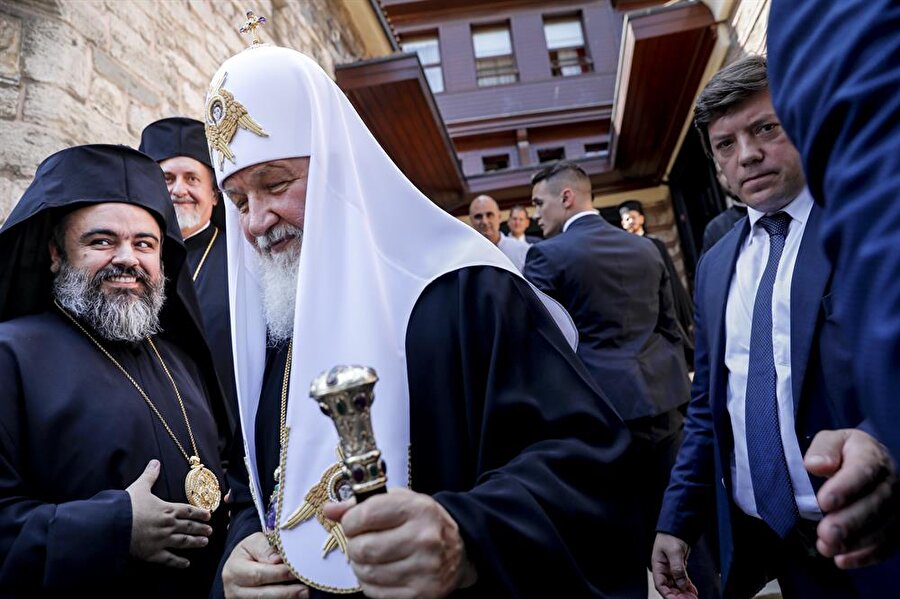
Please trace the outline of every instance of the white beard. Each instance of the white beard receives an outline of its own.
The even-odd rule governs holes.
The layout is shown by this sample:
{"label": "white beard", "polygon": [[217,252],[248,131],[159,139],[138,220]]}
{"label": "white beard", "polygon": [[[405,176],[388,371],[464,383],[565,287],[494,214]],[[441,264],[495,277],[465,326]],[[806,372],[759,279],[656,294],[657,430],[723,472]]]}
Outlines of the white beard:
{"label": "white beard", "polygon": [[201,218],[194,206],[190,207],[183,207],[178,204],[173,204],[175,211],[177,220],[179,227],[182,231],[193,229],[200,225]]}
{"label": "white beard", "polygon": [[[276,343],[287,341],[292,337],[295,311],[299,263],[302,241],[302,230],[290,225],[283,224],[275,227],[264,236],[257,237],[257,245],[260,250],[260,263],[263,305],[269,338]],[[275,254],[266,251],[273,241],[276,241],[286,236],[297,236],[301,242],[289,250]]]}

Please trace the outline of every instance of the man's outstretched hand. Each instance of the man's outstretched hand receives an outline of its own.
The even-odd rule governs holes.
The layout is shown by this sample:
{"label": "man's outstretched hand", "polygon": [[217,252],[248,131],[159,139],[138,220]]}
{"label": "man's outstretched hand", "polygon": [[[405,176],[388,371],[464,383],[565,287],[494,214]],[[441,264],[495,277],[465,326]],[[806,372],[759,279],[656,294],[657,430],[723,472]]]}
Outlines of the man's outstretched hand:
{"label": "man's outstretched hand", "polygon": [[900,545],[900,488],[895,467],[887,451],[875,438],[858,429],[821,431],[814,438],[804,459],[806,468],[810,474],[828,478],[816,495],[820,508],[826,515],[817,527],[817,549],[823,556],[833,557],[837,567],[844,569],[857,568],[877,563],[889,557]]}

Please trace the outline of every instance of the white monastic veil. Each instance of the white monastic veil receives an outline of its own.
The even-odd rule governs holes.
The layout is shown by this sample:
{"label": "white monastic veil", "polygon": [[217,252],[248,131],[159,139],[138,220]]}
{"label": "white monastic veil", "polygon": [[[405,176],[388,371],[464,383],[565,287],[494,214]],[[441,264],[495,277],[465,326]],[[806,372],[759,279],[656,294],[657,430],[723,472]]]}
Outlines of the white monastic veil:
{"label": "white monastic veil", "polygon": [[[223,86],[269,136],[263,137],[239,127],[230,147],[236,159],[219,168],[217,151],[212,156],[220,186],[231,173],[266,160],[311,156],[293,338],[294,344],[287,421],[290,431],[282,489],[283,503],[279,525],[304,501],[304,496],[336,458],[337,434],[308,395],[310,381],[321,372],[341,363],[374,366],[380,378],[372,413],[375,436],[387,462],[390,485],[407,485],[409,438],[409,399],[405,352],[406,325],[418,297],[428,284],[443,274],[471,265],[490,265],[519,275],[506,256],[477,232],[438,208],[414,187],[379,146],[339,88],[313,60],[291,49],[263,46],[248,49],[226,61],[213,79],[214,85],[224,76]],[[226,201],[231,321],[239,406],[251,488],[262,520],[268,498],[260,497],[259,479],[273,474],[256,472],[255,419],[264,370],[266,334],[256,254],[241,234],[238,211]],[[313,518],[292,529],[279,531],[286,560],[300,578],[315,587],[338,592],[354,590],[358,584],[345,556],[338,550],[322,558],[327,531]],[[569,316],[558,304],[539,294],[573,346],[578,336]]]}

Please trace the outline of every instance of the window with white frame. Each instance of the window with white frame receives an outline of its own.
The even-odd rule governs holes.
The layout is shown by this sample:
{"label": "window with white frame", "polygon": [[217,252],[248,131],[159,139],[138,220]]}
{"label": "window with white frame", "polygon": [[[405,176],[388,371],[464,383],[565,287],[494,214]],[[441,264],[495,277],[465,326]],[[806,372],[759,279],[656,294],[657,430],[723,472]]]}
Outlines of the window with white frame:
{"label": "window with white frame", "polygon": [[482,87],[514,83],[518,80],[518,73],[513,52],[509,24],[496,24],[496,25],[473,27],[472,33],[476,67],[476,78],[478,86]]}
{"label": "window with white frame", "polygon": [[579,15],[568,15],[570,16],[544,17],[544,32],[550,59],[553,76],[572,76],[593,71],[592,63],[586,52],[582,23]]}
{"label": "window with white frame", "polygon": [[413,52],[417,54],[432,92],[439,93],[444,91],[444,86],[438,38],[436,34],[405,37],[401,43],[401,47],[404,52]]}

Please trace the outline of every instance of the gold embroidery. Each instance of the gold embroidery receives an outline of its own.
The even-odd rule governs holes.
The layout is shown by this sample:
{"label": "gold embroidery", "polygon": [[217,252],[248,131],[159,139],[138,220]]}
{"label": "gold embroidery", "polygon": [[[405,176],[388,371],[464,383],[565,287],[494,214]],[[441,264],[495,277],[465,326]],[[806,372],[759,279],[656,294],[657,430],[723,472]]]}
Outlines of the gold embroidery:
{"label": "gold embroidery", "polygon": [[322,507],[329,501],[341,501],[341,495],[340,486],[345,485],[349,493],[349,482],[341,464],[337,462],[324,471],[319,482],[308,491],[304,499],[304,503],[288,518],[282,528],[290,529],[315,516],[319,523],[329,534],[323,549],[322,558],[326,557],[333,550],[339,548],[346,556],[348,542],[341,525],[325,517]]}
{"label": "gold embroidery", "polygon": [[227,76],[227,71],[213,82],[209,91],[206,106],[205,130],[211,154],[218,150],[218,168],[222,172],[225,158],[229,159],[232,163],[236,163],[235,156],[229,147],[239,127],[243,128],[261,137],[268,137],[267,133],[248,113],[245,107],[239,102],[223,86]]}

